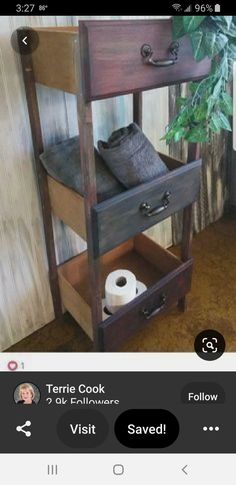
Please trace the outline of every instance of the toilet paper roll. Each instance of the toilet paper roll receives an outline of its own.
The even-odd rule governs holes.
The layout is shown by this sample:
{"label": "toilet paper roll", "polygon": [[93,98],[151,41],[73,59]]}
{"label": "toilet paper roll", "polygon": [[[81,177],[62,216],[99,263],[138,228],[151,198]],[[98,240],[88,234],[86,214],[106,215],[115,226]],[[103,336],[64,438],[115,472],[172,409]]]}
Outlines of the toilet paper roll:
{"label": "toilet paper roll", "polygon": [[[103,315],[103,320],[104,320],[121,308],[123,305],[116,306],[110,307],[108,308],[107,303],[105,297],[102,301]],[[147,288],[145,284],[137,280],[136,283],[136,293],[135,297],[139,296],[140,295],[147,290]]]}
{"label": "toilet paper roll", "polygon": [[136,295],[136,277],[131,271],[123,269],[119,269],[112,272],[108,275],[105,284],[105,294],[106,306],[109,311],[113,313],[119,308],[132,300]]}
{"label": "toilet paper roll", "polygon": [[138,296],[147,290],[147,288],[145,284],[140,281],[137,281],[136,286],[136,296]]}
{"label": "toilet paper roll", "polygon": [[107,309],[106,302],[105,298],[103,299],[102,300],[102,319],[103,321],[107,319],[108,317],[112,315],[112,313]]}

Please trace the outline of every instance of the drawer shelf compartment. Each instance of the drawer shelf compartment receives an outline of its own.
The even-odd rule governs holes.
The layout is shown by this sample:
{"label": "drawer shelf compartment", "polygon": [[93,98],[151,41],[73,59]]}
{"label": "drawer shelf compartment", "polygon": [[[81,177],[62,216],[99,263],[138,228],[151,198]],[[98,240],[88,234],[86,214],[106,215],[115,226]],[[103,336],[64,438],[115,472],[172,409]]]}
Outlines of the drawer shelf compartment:
{"label": "drawer shelf compartment", "polygon": [[[190,281],[192,262],[183,263],[169,251],[164,249],[144,235],[140,234],[101,256],[102,287],[105,288],[105,279],[110,272],[120,268],[127,269],[133,272],[138,280],[146,284],[148,290],[137,297],[99,325],[100,337],[107,340],[106,348],[112,348],[111,340],[116,344],[120,341],[126,325],[126,333],[131,335],[136,326],[140,327],[148,322],[151,318],[154,306],[159,304],[159,299],[164,299],[162,311],[183,296],[190,288]],[[89,279],[88,260],[88,255],[86,251],[57,267],[62,301],[66,310],[68,310],[92,340],[93,339],[91,308],[91,302],[93,297]],[[115,331],[117,335],[115,339],[109,338]],[[124,322],[125,313],[128,317],[127,326]],[[122,332],[118,331],[122,326]],[[146,308],[147,312],[142,313]]]}

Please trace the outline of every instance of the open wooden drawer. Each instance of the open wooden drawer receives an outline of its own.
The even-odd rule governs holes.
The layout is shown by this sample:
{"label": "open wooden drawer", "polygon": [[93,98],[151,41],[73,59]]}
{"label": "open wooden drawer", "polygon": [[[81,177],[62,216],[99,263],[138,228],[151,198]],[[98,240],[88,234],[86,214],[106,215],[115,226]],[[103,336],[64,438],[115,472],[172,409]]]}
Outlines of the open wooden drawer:
{"label": "open wooden drawer", "polygon": [[[148,290],[99,324],[100,337],[105,350],[111,350],[115,348],[124,340],[133,334],[137,329],[142,327],[158,313],[163,311],[184,296],[190,289],[191,280],[192,260],[183,263],[175,256],[155,243],[143,234],[139,234],[101,257],[102,272],[102,288],[104,288],[107,275],[112,271],[119,268],[128,269],[133,272],[138,280],[146,284]],[[93,338],[91,311],[92,290],[89,279],[87,250],[58,267],[59,280],[62,302],[66,310],[68,310],[92,340]]]}
{"label": "open wooden drawer", "polygon": [[[78,40],[83,45],[84,94],[87,101],[124,94],[130,92],[141,91],[167,85],[200,79],[209,73],[211,64],[210,59],[206,58],[199,62],[194,59],[190,39],[188,35],[183,36],[178,42],[173,42],[173,34],[172,19],[123,20],[93,21],[95,20],[79,22],[79,27],[57,27],[35,28],[40,42],[32,54],[35,81],[49,87],[60,89],[67,92],[77,94],[79,89],[76,80],[77,62],[78,58],[77,53]],[[145,54],[145,47],[153,51],[153,59]]]}
{"label": "open wooden drawer", "polygon": [[[120,194],[98,204],[92,207],[94,256],[103,254],[136,234],[145,230],[190,204],[198,198],[200,183],[201,160],[194,161],[185,165],[180,161],[166,155],[160,154],[170,171],[165,175],[146,183],[125,191]],[[86,240],[85,214],[84,207],[84,198],[74,191],[56,181],[52,177],[48,176],[49,191],[52,211],[58,217],[78,234]]]}

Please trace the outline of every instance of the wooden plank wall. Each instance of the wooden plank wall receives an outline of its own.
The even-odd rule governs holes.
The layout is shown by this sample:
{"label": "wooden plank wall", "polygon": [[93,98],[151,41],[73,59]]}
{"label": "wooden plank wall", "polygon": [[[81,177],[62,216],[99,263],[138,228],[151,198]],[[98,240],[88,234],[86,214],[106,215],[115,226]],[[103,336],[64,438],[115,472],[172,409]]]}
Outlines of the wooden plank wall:
{"label": "wooden plank wall", "polygon": [[[34,171],[32,143],[19,57],[11,48],[10,39],[11,34],[18,26],[76,25],[79,19],[75,17],[23,17],[0,17],[0,24],[0,192],[1,196],[0,217],[0,352],[46,324],[54,318],[47,274],[47,265],[40,207]],[[41,86],[38,90],[43,127],[44,143],[48,146],[77,133],[76,101],[74,96],[45,88]],[[113,130],[130,122],[132,115],[131,96],[96,102],[93,109],[95,123],[95,142],[100,138],[106,139]],[[168,89],[144,93],[144,130],[158,149],[166,152],[166,147],[159,140],[168,121]],[[85,243],[68,228],[58,221],[54,220],[58,262],[63,261],[85,248]],[[166,246],[171,245],[171,224],[168,220],[149,231],[150,236]]]}

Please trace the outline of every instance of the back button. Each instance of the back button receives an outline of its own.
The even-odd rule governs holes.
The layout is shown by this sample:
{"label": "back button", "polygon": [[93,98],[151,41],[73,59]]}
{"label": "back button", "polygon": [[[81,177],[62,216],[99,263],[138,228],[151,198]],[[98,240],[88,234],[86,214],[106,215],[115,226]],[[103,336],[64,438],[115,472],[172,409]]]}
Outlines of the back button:
{"label": "back button", "polygon": [[20,27],[12,33],[11,39],[11,43],[12,47],[16,52],[21,54],[22,55],[28,55],[35,51],[37,49],[39,42],[39,37],[37,32],[33,29],[29,27]]}

